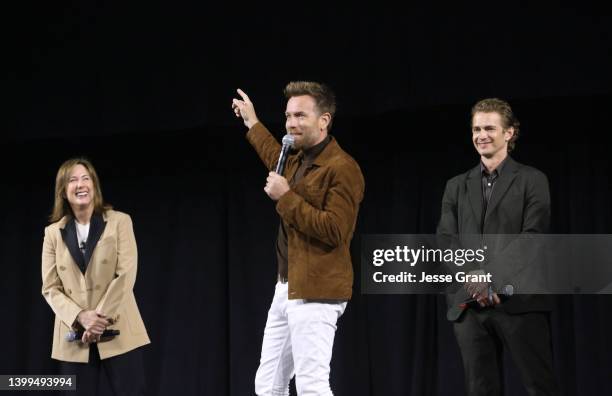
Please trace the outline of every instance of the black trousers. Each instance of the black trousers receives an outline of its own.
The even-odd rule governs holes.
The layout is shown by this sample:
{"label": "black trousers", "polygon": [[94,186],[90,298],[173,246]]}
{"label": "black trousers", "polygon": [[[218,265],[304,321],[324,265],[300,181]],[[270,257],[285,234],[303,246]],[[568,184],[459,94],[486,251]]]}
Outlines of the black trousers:
{"label": "black trousers", "polygon": [[67,391],[63,394],[73,396],[79,395],[96,396],[140,396],[145,394],[145,381],[143,357],[141,347],[117,356],[102,360],[101,361],[96,343],[90,345],[89,363],[61,362],[60,372],[64,375],[76,375],[76,391]]}
{"label": "black trousers", "polygon": [[465,373],[466,391],[469,396],[494,396],[503,395],[502,383],[503,373],[503,352],[504,346],[510,354],[519,371],[524,386],[530,396],[558,395],[559,391],[553,368],[551,338],[548,313],[542,312],[533,312],[518,314],[510,314],[494,308],[487,308],[479,310],[468,309],[454,325],[455,334],[461,351]]}

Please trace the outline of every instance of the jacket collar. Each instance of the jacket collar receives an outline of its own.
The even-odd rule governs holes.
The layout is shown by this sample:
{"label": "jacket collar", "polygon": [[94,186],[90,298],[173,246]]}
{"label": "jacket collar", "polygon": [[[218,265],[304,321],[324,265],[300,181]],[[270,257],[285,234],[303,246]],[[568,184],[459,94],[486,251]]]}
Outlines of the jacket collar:
{"label": "jacket collar", "polygon": [[65,223],[63,228],[59,228],[64,242],[74,261],[78,266],[81,272],[85,273],[86,268],[85,261],[84,257],[79,248],[78,243],[75,223],[72,216],[70,216]]}
{"label": "jacket collar", "polygon": [[[72,215],[67,215],[63,217],[58,221],[58,226],[60,229],[64,229],[69,222],[74,219]],[[102,216],[103,222],[107,223],[108,217],[107,210],[100,215],[95,214],[91,217],[98,216]]]}
{"label": "jacket collar", "polygon": [[518,171],[518,165],[511,157],[507,157],[504,164],[503,173],[495,183],[487,209],[484,221],[486,222],[489,216],[495,209],[505,195],[516,176]]}
{"label": "jacket collar", "polygon": [[318,156],[314,160],[312,165],[321,166],[327,165],[330,162],[331,158],[335,156],[340,149],[339,145],[334,137],[330,135],[330,140],[329,142]]}
{"label": "jacket collar", "polygon": [[[495,209],[505,194],[515,178],[520,165],[509,156],[504,160],[503,177],[501,174],[495,185],[487,209],[484,221],[486,223],[489,216]],[[466,182],[469,200],[476,219],[482,219],[482,213],[482,171],[480,163],[470,171],[469,171]]]}
{"label": "jacket collar", "polygon": [[[333,136],[328,135],[330,139],[322,151],[316,157],[310,166],[315,166],[320,167],[328,164],[332,157],[336,155],[341,148]],[[292,180],[299,166],[298,165],[289,170],[285,176],[287,180]],[[300,164],[304,156],[302,149],[296,154],[296,163]]]}
{"label": "jacket collar", "polygon": [[60,220],[59,228],[64,242],[74,261],[78,266],[82,273],[85,273],[94,250],[106,226],[106,214],[100,215],[95,213],[90,220],[90,227],[84,253],[79,249],[75,223],[73,216],[66,216]]}

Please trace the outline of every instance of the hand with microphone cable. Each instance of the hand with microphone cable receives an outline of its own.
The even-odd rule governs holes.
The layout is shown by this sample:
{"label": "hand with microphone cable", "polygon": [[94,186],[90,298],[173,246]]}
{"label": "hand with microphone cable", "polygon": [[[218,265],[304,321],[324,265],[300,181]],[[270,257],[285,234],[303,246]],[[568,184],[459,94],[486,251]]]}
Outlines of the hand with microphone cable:
{"label": "hand with microphone cable", "polygon": [[501,301],[498,295],[492,289],[488,284],[487,287],[482,291],[473,295],[473,297],[481,307],[494,306],[500,303]]}
{"label": "hand with microphone cable", "polygon": [[[464,284],[464,288],[469,296],[471,297],[470,301],[478,303],[481,307],[494,306],[500,303],[501,301],[488,282],[469,281]],[[468,274],[481,274],[485,272],[481,270],[468,272]]]}
{"label": "hand with microphone cable", "polygon": [[241,89],[237,89],[237,93],[241,96],[242,100],[234,98],[232,102],[232,108],[237,118],[242,118],[244,122],[244,125],[250,129],[252,126],[259,122],[256,115],[253,104],[247,95]]}
{"label": "hand with microphone cable", "polygon": [[85,329],[81,341],[84,343],[98,342],[105,329],[110,323],[109,321],[103,313],[92,310],[83,310],[78,314],[77,319],[78,323]]}
{"label": "hand with microphone cable", "polygon": [[494,291],[491,285],[487,284],[486,291],[474,294],[472,298],[469,298],[463,301],[459,306],[460,308],[464,309],[477,303],[480,307],[493,306],[497,305],[513,296],[514,292],[514,286],[510,284],[502,286],[500,290]]}
{"label": "hand with microphone cable", "polygon": [[492,289],[488,282],[467,282],[463,285],[467,293],[471,298],[465,301],[472,304],[477,303],[481,307],[493,306],[498,304],[501,302],[499,298],[496,293]]}

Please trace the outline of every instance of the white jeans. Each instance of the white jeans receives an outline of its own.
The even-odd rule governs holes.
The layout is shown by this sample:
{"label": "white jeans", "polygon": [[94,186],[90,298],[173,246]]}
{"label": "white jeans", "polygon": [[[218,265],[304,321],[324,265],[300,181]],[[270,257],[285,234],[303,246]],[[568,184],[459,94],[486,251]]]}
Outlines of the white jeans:
{"label": "white jeans", "polygon": [[263,339],[260,364],[255,379],[255,391],[258,396],[279,395],[289,395],[289,383],[294,374],[296,375],[296,385],[298,396],[314,395],[333,395],[329,385],[330,363],[337,320],[344,312],[347,302],[335,302],[303,300],[288,300],[288,284],[276,283],[274,298],[269,311]]}

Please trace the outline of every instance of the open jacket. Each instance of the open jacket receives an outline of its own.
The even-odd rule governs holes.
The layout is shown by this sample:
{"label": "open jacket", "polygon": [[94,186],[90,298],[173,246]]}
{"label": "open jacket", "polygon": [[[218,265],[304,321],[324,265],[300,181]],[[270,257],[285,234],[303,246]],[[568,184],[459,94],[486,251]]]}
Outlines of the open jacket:
{"label": "open jacket", "polygon": [[[286,227],[288,243],[288,257],[289,299],[325,299],[350,300],[352,293],[353,271],[349,248],[355,227],[360,202],[363,198],[365,182],[360,168],[354,159],[341,149],[333,137],[330,142],[316,158],[311,171],[277,201],[276,209]],[[256,123],[247,134],[247,138],[269,170],[274,170],[281,148],[280,144],[261,123]],[[288,158],[284,175],[287,180],[291,180],[298,168],[303,154],[299,153]]]}
{"label": "open jacket", "polygon": [[[548,232],[550,220],[550,197],[548,180],[544,173],[536,169],[519,163],[508,157],[502,172],[493,190],[483,222],[482,217],[482,177],[480,165],[447,181],[442,203],[441,215],[437,230],[437,235],[452,238],[456,236],[461,239],[482,235],[494,239],[495,235],[542,234]],[[525,272],[528,267],[538,265],[538,257],[530,251],[533,245],[523,244],[518,237],[514,242],[507,245],[495,258],[492,263],[485,263],[485,270],[492,270],[495,290],[508,283],[512,284],[520,294],[521,286],[519,273]],[[520,313],[538,311],[547,311],[551,309],[550,299],[543,295],[516,294],[495,308],[510,313]],[[446,317],[452,321],[459,319],[463,311],[459,306],[468,296],[462,287],[447,296],[449,307]],[[486,238],[478,239],[482,243],[491,245]],[[458,268],[464,271],[471,268]],[[518,260],[511,259],[518,256]]]}
{"label": "open jacket", "polygon": [[137,249],[131,219],[128,215],[117,211],[109,210],[102,215],[92,216],[85,255],[79,251],[73,217],[67,216],[45,228],[42,257],[42,294],[55,313],[52,358],[70,362],[87,362],[89,355],[89,345],[65,340],[66,334],[77,325],[76,318],[81,310],[99,310],[114,322],[107,328],[120,330],[120,334],[110,340],[98,343],[100,358],[103,359],[122,354],[150,342],[134,297],[133,291],[137,270]]}

